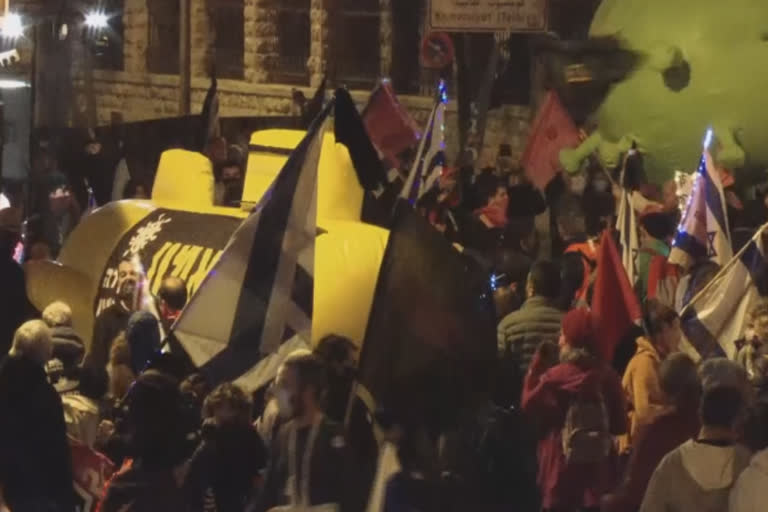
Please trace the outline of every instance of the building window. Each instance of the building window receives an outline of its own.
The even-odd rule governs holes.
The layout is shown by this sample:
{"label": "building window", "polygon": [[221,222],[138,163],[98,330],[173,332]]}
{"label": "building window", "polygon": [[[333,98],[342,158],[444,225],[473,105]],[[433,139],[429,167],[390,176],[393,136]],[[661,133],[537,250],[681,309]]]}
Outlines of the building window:
{"label": "building window", "polygon": [[90,38],[90,51],[92,52],[94,68],[98,69],[113,70],[123,70],[123,32],[124,28],[123,21],[123,0],[109,0],[100,4],[104,10],[108,17],[108,28],[88,34]]}
{"label": "building window", "polygon": [[390,73],[393,86],[398,93],[418,93],[420,88],[420,61],[421,31],[425,2],[421,0],[392,0],[392,46],[392,67]]}
{"label": "building window", "polygon": [[309,75],[307,64],[310,55],[311,35],[310,8],[310,0],[281,0],[277,8],[278,46],[273,81],[298,85],[309,85]]}
{"label": "building window", "polygon": [[241,79],[244,75],[244,0],[215,0],[211,2],[210,17],[214,33],[212,59],[218,77],[226,78]]}
{"label": "building window", "polygon": [[147,68],[150,73],[167,74],[179,74],[179,40],[180,36],[179,15],[179,0],[147,0],[147,5],[149,16],[147,59]]}
{"label": "building window", "polygon": [[370,88],[375,84],[380,75],[380,6],[378,0],[341,0],[338,15],[337,33],[339,38],[335,57],[337,64],[337,81],[351,88]]}

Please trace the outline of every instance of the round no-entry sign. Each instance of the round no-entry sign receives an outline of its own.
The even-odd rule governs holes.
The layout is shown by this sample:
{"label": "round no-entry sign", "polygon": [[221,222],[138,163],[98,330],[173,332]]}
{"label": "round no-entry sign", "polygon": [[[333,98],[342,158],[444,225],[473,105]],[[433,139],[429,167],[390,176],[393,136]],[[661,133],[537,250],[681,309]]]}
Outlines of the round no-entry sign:
{"label": "round no-entry sign", "polygon": [[421,58],[423,67],[430,69],[443,69],[452,63],[454,58],[454,48],[450,37],[447,33],[439,32],[432,32],[425,37],[422,45]]}

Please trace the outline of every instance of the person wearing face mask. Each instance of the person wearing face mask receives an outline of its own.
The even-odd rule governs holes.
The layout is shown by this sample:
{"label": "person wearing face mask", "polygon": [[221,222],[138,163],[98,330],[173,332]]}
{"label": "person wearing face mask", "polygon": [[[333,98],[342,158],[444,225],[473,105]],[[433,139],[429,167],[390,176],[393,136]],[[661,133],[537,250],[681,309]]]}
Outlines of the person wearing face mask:
{"label": "person wearing face mask", "polygon": [[621,439],[620,446],[622,453],[629,453],[639,428],[647,423],[665,407],[666,401],[660,385],[659,368],[662,362],[671,354],[677,351],[681,338],[680,319],[674,310],[652,299],[646,305],[646,324],[650,336],[637,338],[637,351],[629,363],[622,379],[622,386],[627,398],[629,430],[626,436]]}
{"label": "person wearing face mask", "polygon": [[134,309],[134,300],[139,278],[139,271],[131,260],[122,260],[118,266],[117,299],[115,303],[102,310],[96,318],[90,348],[85,358],[84,365],[103,368],[107,366],[112,343],[118,334],[126,329],[130,317]]}
{"label": "person wearing face mask", "polygon": [[264,512],[276,507],[285,507],[281,510],[303,510],[307,507],[321,506],[328,510],[344,510],[342,502],[344,483],[344,469],[347,458],[346,441],[341,426],[331,420],[324,414],[321,406],[327,378],[327,369],[320,359],[310,353],[288,356],[279,370],[276,383],[276,394],[280,415],[288,420],[280,429],[271,446],[270,460],[263,491],[256,510]]}

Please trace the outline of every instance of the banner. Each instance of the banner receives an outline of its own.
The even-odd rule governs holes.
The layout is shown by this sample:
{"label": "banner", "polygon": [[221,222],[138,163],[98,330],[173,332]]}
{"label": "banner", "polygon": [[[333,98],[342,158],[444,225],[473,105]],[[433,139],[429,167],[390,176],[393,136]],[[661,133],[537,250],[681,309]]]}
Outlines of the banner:
{"label": "banner", "polygon": [[450,32],[544,32],[547,27],[547,0],[430,0],[429,7],[429,19],[430,27],[434,30]]}
{"label": "banner", "polygon": [[94,306],[97,315],[104,309],[114,303],[120,262],[125,259],[138,258],[148,279],[150,292],[156,296],[162,281],[166,276],[178,276],[186,282],[189,296],[193,295],[208,272],[218,260],[230,237],[242,220],[238,218],[164,209],[157,209],[131,228],[123,237],[112,252],[102,275],[101,284]]}
{"label": "banner", "polygon": [[84,512],[91,512],[97,510],[97,505],[102,496],[107,481],[111,476],[116,468],[108,458],[85,445],[69,438],[71,451],[73,472],[73,486],[77,496],[77,510]]}

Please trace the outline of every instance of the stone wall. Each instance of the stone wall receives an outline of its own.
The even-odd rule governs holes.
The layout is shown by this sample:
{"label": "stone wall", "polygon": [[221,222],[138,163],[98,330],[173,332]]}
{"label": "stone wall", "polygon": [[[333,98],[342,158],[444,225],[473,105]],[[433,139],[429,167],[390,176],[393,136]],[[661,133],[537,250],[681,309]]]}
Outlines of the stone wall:
{"label": "stone wall", "polygon": [[[273,83],[272,69],[278,46],[275,25],[277,0],[244,0],[245,40],[243,80],[219,80],[221,116],[237,116],[288,115],[294,112],[290,94],[298,88],[309,98],[325,74],[329,59],[329,6],[333,0],[311,0],[311,39],[310,56],[307,63],[310,79],[310,87],[298,87]],[[108,124],[116,112],[127,122],[178,115],[178,76],[148,74],[146,65],[149,27],[147,2],[159,0],[124,0],[124,71],[95,70],[93,75],[99,124]],[[208,87],[209,51],[213,30],[210,24],[210,7],[217,0],[191,0],[191,29],[192,113],[199,112]],[[493,165],[499,143],[509,143],[516,155],[522,154],[531,115],[529,107],[506,106],[489,113],[485,146],[478,165]],[[388,76],[392,61],[392,20],[389,11],[392,0],[380,0],[383,14],[380,25],[381,53],[381,75]],[[429,96],[402,96],[401,101],[421,124],[425,123],[433,104]],[[456,104],[453,100],[449,105],[447,120],[447,147],[450,157],[458,150],[458,138]],[[365,104],[369,91],[353,91],[353,96],[361,107]],[[75,81],[79,101],[83,100],[83,82],[81,73]],[[429,73],[425,73],[423,83],[427,84]]]}

